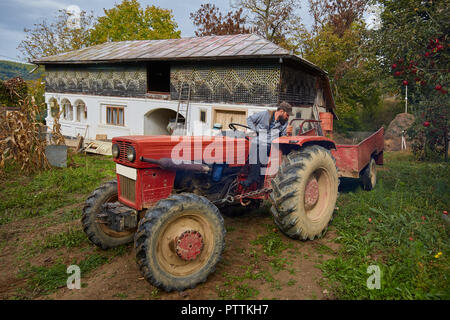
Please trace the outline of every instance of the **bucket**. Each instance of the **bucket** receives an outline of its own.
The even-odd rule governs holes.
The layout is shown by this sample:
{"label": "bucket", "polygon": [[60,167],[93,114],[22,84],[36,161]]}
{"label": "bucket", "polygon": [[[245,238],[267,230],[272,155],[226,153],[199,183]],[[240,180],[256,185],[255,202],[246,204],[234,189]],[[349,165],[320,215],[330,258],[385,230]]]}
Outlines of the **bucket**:
{"label": "bucket", "polygon": [[319,115],[321,122],[322,120],[321,125],[322,129],[326,131],[333,131],[333,114],[329,112],[320,112]]}
{"label": "bucket", "polygon": [[45,149],[45,154],[47,158],[49,163],[51,166],[60,167],[64,168],[67,167],[67,148],[69,148],[65,145],[47,145]]}

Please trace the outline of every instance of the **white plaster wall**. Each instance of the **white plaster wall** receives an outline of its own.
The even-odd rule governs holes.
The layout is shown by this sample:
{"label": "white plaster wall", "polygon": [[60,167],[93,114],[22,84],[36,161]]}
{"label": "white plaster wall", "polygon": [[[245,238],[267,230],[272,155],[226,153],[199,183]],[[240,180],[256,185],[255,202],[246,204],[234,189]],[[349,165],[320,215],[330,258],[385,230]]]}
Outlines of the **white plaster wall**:
{"label": "white plaster wall", "polygon": [[[78,133],[88,139],[95,139],[97,134],[106,134],[108,139],[119,136],[130,135],[144,135],[145,116],[149,111],[159,109],[170,109],[176,112],[178,104],[178,100],[163,100],[140,98],[97,96],[78,94],[50,93],[45,93],[45,98],[48,108],[48,115],[46,119],[50,132],[53,124],[53,120],[50,110],[50,99],[55,98],[60,106],[62,99],[68,99],[75,107],[75,102],[80,99],[87,105],[87,119],[82,119],[80,122],[76,121],[76,109],[74,108],[74,116],[72,121],[60,119],[62,134],[66,136],[76,137]],[[213,113],[211,108],[234,109],[248,109],[248,116],[254,113],[270,109],[276,109],[263,106],[229,104],[221,103],[196,103],[190,103],[188,119],[188,132],[191,134],[199,132],[199,126],[205,129],[212,128]],[[107,125],[106,121],[106,105],[124,106],[124,126]],[[204,110],[207,112],[205,124],[200,123],[200,110]]]}

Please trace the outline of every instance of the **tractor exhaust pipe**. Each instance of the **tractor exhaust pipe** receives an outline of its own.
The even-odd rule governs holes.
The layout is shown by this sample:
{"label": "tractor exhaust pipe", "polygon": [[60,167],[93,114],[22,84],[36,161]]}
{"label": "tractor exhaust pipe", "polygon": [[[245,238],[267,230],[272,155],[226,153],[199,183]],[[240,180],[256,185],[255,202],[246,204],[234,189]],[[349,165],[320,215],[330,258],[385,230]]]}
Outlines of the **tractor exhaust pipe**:
{"label": "tractor exhaust pipe", "polygon": [[172,159],[168,158],[162,158],[158,160],[149,158],[146,158],[141,156],[140,161],[158,165],[159,166],[163,169],[168,170],[175,171],[180,170],[191,171],[195,171],[199,172],[206,173],[210,172],[211,168],[208,166],[204,164],[193,163],[193,162],[188,163],[184,162],[179,164],[173,162]]}

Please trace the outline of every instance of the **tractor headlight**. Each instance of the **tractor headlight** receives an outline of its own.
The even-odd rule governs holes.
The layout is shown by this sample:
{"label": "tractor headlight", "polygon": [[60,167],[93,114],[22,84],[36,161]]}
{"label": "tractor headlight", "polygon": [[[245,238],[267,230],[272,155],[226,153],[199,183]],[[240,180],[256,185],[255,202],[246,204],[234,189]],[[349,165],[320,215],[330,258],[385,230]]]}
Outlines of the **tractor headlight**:
{"label": "tractor headlight", "polygon": [[131,162],[133,162],[135,160],[136,156],[136,152],[134,148],[135,147],[129,146],[127,150],[127,159]]}
{"label": "tractor headlight", "polygon": [[120,150],[118,145],[117,144],[113,144],[112,147],[112,154],[113,158],[118,158],[120,153]]}

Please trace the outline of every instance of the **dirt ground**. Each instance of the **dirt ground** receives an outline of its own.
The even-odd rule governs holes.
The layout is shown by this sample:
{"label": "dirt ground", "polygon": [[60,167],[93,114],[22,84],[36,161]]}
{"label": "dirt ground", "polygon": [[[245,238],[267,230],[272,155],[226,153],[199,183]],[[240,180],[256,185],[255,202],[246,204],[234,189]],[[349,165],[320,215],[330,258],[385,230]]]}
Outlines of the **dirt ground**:
{"label": "dirt ground", "polygon": [[[319,240],[305,242],[293,240],[279,233],[274,225],[268,210],[251,211],[237,217],[225,217],[225,225],[227,230],[226,245],[222,260],[214,273],[209,276],[206,282],[183,292],[175,292],[167,293],[152,286],[143,277],[136,266],[134,249],[131,244],[125,247],[122,254],[114,257],[108,262],[81,276],[82,288],[78,290],[69,290],[64,285],[49,294],[40,293],[38,284],[36,289],[31,288],[27,277],[20,276],[22,270],[29,264],[45,267],[49,267],[58,259],[62,259],[68,264],[75,259],[82,259],[90,254],[102,251],[86,241],[81,247],[50,249],[28,256],[24,253],[29,246],[48,235],[72,228],[80,228],[80,219],[61,223],[55,223],[63,211],[69,209],[81,210],[83,202],[58,210],[47,216],[21,220],[0,226],[0,239],[2,244],[0,258],[0,299],[160,299],[164,300],[219,299],[333,299],[326,290],[320,269],[316,265],[332,256],[339,246],[334,241],[336,236],[332,226],[325,237]],[[255,240],[267,234],[280,241],[287,247],[278,256],[272,256],[265,253],[263,244],[255,244]]]}

